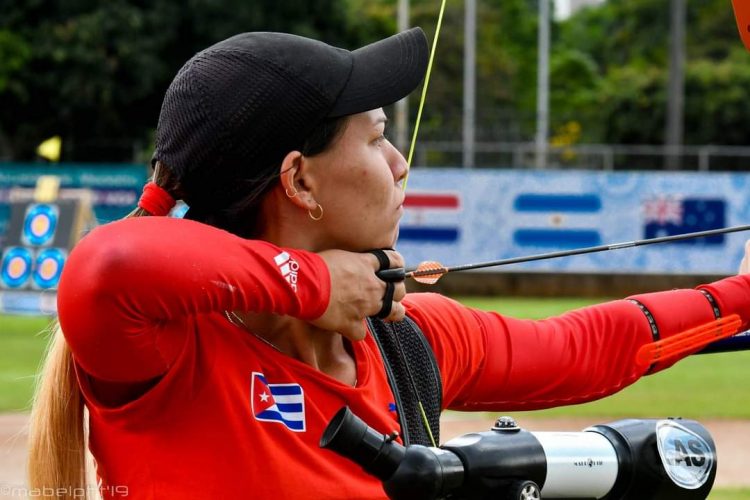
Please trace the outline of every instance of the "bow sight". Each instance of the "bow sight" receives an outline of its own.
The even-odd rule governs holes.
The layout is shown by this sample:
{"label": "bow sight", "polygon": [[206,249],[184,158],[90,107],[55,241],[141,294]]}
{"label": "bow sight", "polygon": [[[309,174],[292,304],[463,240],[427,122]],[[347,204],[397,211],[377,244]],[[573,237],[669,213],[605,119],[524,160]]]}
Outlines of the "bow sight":
{"label": "bow sight", "polygon": [[490,431],[466,434],[452,439],[438,448],[415,445],[404,446],[397,442],[397,434],[384,435],[371,428],[344,406],[334,417],[324,431],[320,445],[354,461],[366,471],[380,479],[388,496],[393,499],[433,499],[444,498],[529,500],[542,498],[617,499],[705,499],[710,492],[716,473],[715,445],[706,429],[695,421],[678,419],[628,419],[590,427],[581,432],[530,432],[522,429],[509,417],[501,417]]}

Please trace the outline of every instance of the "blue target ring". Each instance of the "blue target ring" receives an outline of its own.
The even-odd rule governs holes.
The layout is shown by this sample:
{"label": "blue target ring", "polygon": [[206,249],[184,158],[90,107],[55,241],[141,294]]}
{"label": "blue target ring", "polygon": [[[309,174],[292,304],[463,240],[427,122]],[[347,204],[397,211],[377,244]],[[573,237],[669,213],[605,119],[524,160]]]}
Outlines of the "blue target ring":
{"label": "blue target ring", "polygon": [[29,278],[32,273],[32,257],[31,253],[28,249],[21,247],[9,247],[3,254],[2,261],[0,264],[0,278],[5,286],[9,288],[17,288],[23,286]]}
{"label": "blue target ring", "polygon": [[63,251],[57,248],[49,248],[42,250],[37,256],[33,276],[34,283],[40,288],[44,289],[56,287],[59,281],[65,261],[65,255]]}
{"label": "blue target ring", "polygon": [[37,246],[43,245],[50,242],[54,236],[57,226],[59,215],[59,209],[56,205],[42,204],[32,204],[27,209],[23,229],[23,240],[30,245]]}

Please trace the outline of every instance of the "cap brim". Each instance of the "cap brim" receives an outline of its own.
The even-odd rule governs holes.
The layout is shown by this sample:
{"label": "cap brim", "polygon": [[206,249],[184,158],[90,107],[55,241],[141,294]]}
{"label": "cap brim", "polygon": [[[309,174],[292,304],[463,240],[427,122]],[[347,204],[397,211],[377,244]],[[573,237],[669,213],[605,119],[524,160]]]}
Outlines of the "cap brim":
{"label": "cap brim", "polygon": [[424,32],[418,27],[400,33],[353,51],[353,66],[349,80],[342,90],[328,116],[338,117],[367,111],[391,104],[410,94],[417,87],[424,77],[428,61],[428,44]]}

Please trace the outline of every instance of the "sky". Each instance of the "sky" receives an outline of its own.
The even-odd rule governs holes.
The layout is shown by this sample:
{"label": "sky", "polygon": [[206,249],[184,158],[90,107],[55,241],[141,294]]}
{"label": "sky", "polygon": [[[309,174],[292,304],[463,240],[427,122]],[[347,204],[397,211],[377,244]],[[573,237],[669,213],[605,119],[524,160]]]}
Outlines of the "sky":
{"label": "sky", "polygon": [[569,14],[569,0],[555,0],[555,17],[559,19],[560,18],[566,18]]}

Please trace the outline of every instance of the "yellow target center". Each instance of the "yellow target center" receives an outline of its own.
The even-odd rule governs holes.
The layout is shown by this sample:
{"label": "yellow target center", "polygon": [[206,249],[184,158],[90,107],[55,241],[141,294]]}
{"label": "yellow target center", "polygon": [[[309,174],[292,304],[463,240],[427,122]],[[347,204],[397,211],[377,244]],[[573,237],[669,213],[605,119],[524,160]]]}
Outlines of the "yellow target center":
{"label": "yellow target center", "polygon": [[55,274],[57,272],[58,266],[57,262],[53,259],[46,259],[41,264],[39,272],[43,279],[47,280],[52,278]]}
{"label": "yellow target center", "polygon": [[13,278],[17,278],[21,276],[26,270],[26,264],[24,260],[20,257],[12,258],[9,263],[8,270],[9,275]]}
{"label": "yellow target center", "polygon": [[43,235],[49,230],[50,226],[50,221],[47,216],[39,215],[32,220],[31,226],[31,230],[34,235],[39,236]]}

